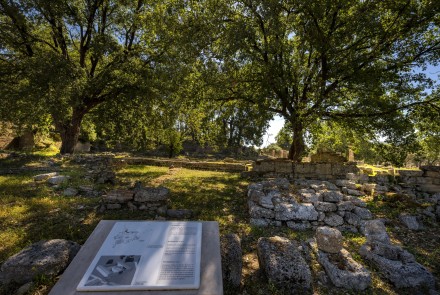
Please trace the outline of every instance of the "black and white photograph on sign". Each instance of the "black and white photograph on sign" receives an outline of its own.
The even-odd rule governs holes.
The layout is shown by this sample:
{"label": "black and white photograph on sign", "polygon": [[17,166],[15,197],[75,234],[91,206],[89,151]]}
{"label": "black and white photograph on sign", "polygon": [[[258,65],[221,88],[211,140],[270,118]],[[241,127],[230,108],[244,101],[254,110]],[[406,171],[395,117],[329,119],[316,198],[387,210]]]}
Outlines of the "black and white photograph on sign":
{"label": "black and white photograph on sign", "polygon": [[105,286],[126,285],[130,285],[132,281],[138,265],[141,255],[121,255],[119,256],[102,256],[99,260],[90,276],[87,281],[85,285],[88,286]]}

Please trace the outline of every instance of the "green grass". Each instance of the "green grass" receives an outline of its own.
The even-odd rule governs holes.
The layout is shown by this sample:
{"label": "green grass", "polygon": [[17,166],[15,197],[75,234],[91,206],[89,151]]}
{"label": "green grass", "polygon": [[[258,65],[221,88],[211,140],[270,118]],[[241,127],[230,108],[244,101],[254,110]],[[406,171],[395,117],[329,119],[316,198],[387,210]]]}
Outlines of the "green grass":
{"label": "green grass", "polygon": [[[249,182],[241,178],[235,173],[178,169],[170,169],[166,167],[136,166],[129,165],[117,171],[118,186],[102,185],[97,188],[103,191],[119,187],[128,189],[137,181],[141,181],[144,186],[166,186],[171,192],[169,207],[176,209],[191,209],[195,213],[191,220],[218,220],[221,234],[236,233],[241,237],[243,254],[243,287],[239,291],[224,285],[225,295],[240,294],[284,294],[269,283],[259,269],[256,251],[257,240],[261,237],[280,236],[299,241],[306,241],[314,236],[314,231],[296,232],[286,227],[271,227],[263,228],[250,226],[247,205],[246,189]],[[154,219],[143,211],[111,210],[99,213],[100,198],[62,197],[62,191],[67,187],[76,187],[80,185],[92,185],[91,181],[84,178],[86,170],[82,167],[65,162],[63,166],[63,173],[72,177],[68,183],[55,190],[43,184],[35,184],[32,178],[36,173],[0,176],[0,259],[0,263],[26,246],[43,239],[65,238],[83,244],[100,220],[105,219],[136,220]],[[399,212],[413,212],[421,205],[415,205],[408,197],[388,194],[374,198],[370,196],[365,198],[369,208],[377,217],[387,217],[392,221],[387,229],[394,242],[399,243],[416,256],[417,260],[426,266],[439,278],[440,272],[440,246],[439,229],[437,225],[429,226],[426,232],[413,233],[400,227],[397,218]],[[362,294],[397,294],[391,285],[383,279],[377,271],[357,254],[359,247],[366,241],[363,235],[344,233],[344,247],[352,253],[353,258],[367,266],[372,272],[373,287]],[[314,258],[310,264],[315,281],[314,290],[315,294],[354,294],[344,290],[324,287],[317,284],[316,275],[322,269]],[[49,278],[39,278],[30,295],[46,295],[56,280]],[[12,166],[26,164],[24,160],[8,163]],[[0,288],[0,294],[8,294],[8,290]],[[35,161],[36,157],[29,157],[27,161]]]}

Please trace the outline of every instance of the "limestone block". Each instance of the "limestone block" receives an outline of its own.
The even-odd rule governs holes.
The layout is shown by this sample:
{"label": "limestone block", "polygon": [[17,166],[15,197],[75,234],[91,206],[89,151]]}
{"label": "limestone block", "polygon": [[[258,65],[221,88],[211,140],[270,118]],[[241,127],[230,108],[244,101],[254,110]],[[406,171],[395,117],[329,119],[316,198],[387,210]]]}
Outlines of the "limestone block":
{"label": "limestone block", "polygon": [[421,230],[423,229],[423,225],[418,221],[416,216],[412,216],[403,213],[399,215],[399,219],[404,226],[411,230],[417,230],[415,231]]}
{"label": "limestone block", "polygon": [[323,199],[319,193],[312,192],[314,193],[300,193],[300,196],[301,202],[306,203],[312,203],[317,202]]}
{"label": "limestone block", "polygon": [[370,211],[368,209],[359,207],[355,207],[353,211],[353,213],[354,213],[360,217],[362,219],[367,220],[372,219],[372,215]]}
{"label": "limestone block", "polygon": [[47,180],[47,179],[58,175],[58,173],[56,172],[51,172],[53,173],[48,173],[36,175],[34,177],[34,181],[42,181]]}
{"label": "limestone block", "polygon": [[350,211],[354,209],[355,205],[350,201],[344,201],[337,203],[338,210],[343,211]]}
{"label": "limestone block", "polygon": [[240,286],[242,273],[242,256],[241,241],[237,234],[227,234],[225,235],[221,235],[220,240],[220,245],[222,265],[222,270],[223,280],[228,284],[237,289]]}
{"label": "limestone block", "polygon": [[295,220],[306,220],[310,221],[317,220],[318,216],[318,212],[317,212],[312,204],[298,204],[284,203],[280,203],[275,206],[275,219],[280,221]]}
{"label": "limestone block", "polygon": [[275,213],[273,210],[261,207],[255,204],[256,205],[250,206],[249,207],[249,213],[252,219],[253,218],[258,219],[263,218],[267,218],[271,219],[275,217]]}
{"label": "limestone block", "polygon": [[324,221],[324,223],[330,226],[335,227],[342,225],[343,225],[344,221],[343,217],[342,217],[335,213],[331,212],[327,213],[326,212],[326,216],[323,221]]}
{"label": "limestone block", "polygon": [[39,276],[51,277],[57,275],[65,269],[80,249],[80,245],[74,242],[60,239],[56,239],[54,240],[42,241],[33,244],[27,247],[18,253],[7,259],[0,267],[0,286],[2,283],[6,284],[12,282],[20,283],[22,284],[31,281],[34,277]]}
{"label": "limestone block", "polygon": [[440,192],[440,185],[436,184],[420,184],[419,186],[418,184],[418,189],[423,192],[432,193],[436,193]]}
{"label": "limestone block", "polygon": [[55,175],[57,176],[53,176],[49,178],[48,178],[46,182],[51,185],[58,185],[68,181],[68,179],[71,177],[60,175]]}
{"label": "limestone block", "polygon": [[152,202],[165,201],[168,199],[170,192],[167,188],[163,187],[146,187],[148,188],[144,188],[137,190],[134,196],[134,200],[137,202]]}
{"label": "limestone block", "polygon": [[287,161],[275,161],[274,168],[276,173],[292,173],[293,171],[292,163],[293,162],[285,160]]}
{"label": "limestone block", "polygon": [[293,221],[288,221],[287,220],[286,225],[293,230],[298,231],[303,231],[307,230],[311,228],[311,223],[308,221],[301,221],[297,222]]}
{"label": "limestone block", "polygon": [[370,220],[365,222],[363,232],[364,230],[364,235],[366,236],[367,242],[376,242],[389,243],[390,241],[389,235],[387,234],[385,225],[384,224],[382,220],[376,219],[374,220]]}
{"label": "limestone block", "polygon": [[362,220],[359,216],[355,214],[350,212],[346,212],[344,216],[344,220],[349,224],[357,227],[361,225],[362,224]]}
{"label": "limestone block", "polygon": [[257,247],[257,251],[260,268],[266,275],[270,283],[272,283],[279,289],[292,293],[297,292],[301,294],[310,292],[312,278],[310,269],[307,263],[298,250],[298,246],[294,242],[282,237],[275,236],[268,238],[263,237],[258,240]]}
{"label": "limestone block", "polygon": [[332,164],[328,163],[317,163],[316,166],[316,174],[319,175],[332,175]]}
{"label": "limestone block", "polygon": [[325,202],[319,202],[319,201],[314,203],[315,208],[317,211],[328,212],[332,212],[336,211],[338,207],[337,206],[335,203]]}
{"label": "limestone block", "polygon": [[315,235],[318,248],[319,249],[326,252],[331,253],[337,253],[342,249],[343,245],[343,238],[341,233],[339,230],[325,226],[323,227],[319,227],[316,229],[316,233]]}
{"label": "limestone block", "polygon": [[[318,250],[318,262],[322,265],[333,284],[338,287],[348,289],[361,291],[367,289],[371,284],[371,276],[369,271],[363,266],[354,260],[352,258],[349,252],[343,249],[337,254],[329,254]],[[335,261],[332,261],[332,257]],[[333,258],[334,256],[338,257]]]}
{"label": "limestone block", "polygon": [[116,190],[109,191],[106,196],[105,194],[103,197],[104,202],[109,203],[126,203],[133,200],[134,192],[130,190],[120,189]]}
{"label": "limestone block", "polygon": [[263,218],[250,218],[250,224],[254,226],[261,227],[265,227],[269,226],[269,221]]}
{"label": "limestone block", "polygon": [[330,202],[337,203],[342,201],[344,197],[342,193],[337,191],[327,191],[321,193],[324,201],[326,202]]}
{"label": "limestone block", "polygon": [[68,197],[72,197],[76,196],[79,192],[77,189],[73,188],[66,188],[63,192],[63,196]]}
{"label": "limestone block", "polygon": [[363,258],[376,265],[382,275],[392,282],[397,288],[414,288],[426,287],[431,289],[435,289],[435,280],[433,275],[422,265],[416,262],[405,262],[398,260],[393,260],[377,254],[372,249],[372,245],[366,243],[360,248],[359,252]]}

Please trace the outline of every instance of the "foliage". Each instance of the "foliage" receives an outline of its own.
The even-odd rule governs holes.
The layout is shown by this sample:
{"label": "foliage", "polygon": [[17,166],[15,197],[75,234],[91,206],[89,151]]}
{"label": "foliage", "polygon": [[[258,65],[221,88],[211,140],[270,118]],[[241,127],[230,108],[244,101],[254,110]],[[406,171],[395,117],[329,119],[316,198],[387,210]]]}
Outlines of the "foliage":
{"label": "foliage", "polygon": [[438,27],[438,6],[434,2],[382,1],[301,1],[289,2],[256,0],[252,1],[222,1],[213,8],[212,14],[220,19],[217,32],[218,40],[211,46],[212,62],[217,64],[218,85],[228,91],[225,100],[235,99],[258,105],[260,109],[281,115],[290,125],[293,140],[290,150],[290,159],[299,160],[305,150],[304,136],[317,121],[326,120],[350,122],[364,118],[375,118],[385,131],[385,120],[402,115],[401,110],[426,102],[426,97],[419,91],[432,83],[425,75],[412,72],[413,67],[433,60],[439,48]]}

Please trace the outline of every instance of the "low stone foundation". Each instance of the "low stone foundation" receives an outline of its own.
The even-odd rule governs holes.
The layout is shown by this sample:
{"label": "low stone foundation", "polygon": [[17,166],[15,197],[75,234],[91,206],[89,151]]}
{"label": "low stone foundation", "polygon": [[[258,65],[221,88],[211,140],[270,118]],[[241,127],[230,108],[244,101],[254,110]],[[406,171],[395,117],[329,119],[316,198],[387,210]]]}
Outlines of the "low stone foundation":
{"label": "low stone foundation", "polygon": [[[337,228],[342,231],[358,232],[363,225],[364,221],[372,218],[372,214],[366,207],[365,202],[355,196],[347,194],[348,188],[342,185],[348,185],[343,181],[336,182],[341,186],[339,186],[327,181],[301,180],[295,181],[295,186],[300,189],[293,189],[287,179],[276,179],[251,184],[248,188],[248,202],[250,217],[250,223],[259,226],[266,226],[270,225],[277,226],[287,226],[295,230],[305,230],[311,228],[316,229],[317,227],[326,225]],[[361,194],[357,189],[351,191]]]}

